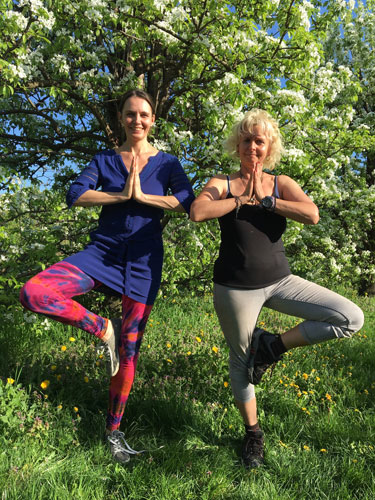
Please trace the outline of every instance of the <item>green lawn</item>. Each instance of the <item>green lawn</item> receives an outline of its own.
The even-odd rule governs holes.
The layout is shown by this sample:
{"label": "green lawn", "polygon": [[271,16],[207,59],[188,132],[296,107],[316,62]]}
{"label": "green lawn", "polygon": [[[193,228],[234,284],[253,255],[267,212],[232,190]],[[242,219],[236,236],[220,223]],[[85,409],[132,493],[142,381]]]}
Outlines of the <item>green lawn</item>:
{"label": "green lawn", "polygon": [[[97,341],[83,332],[38,318],[20,309],[4,312],[0,335],[0,484],[1,500],[20,499],[136,499],[175,500],[254,499],[258,500],[329,499],[375,499],[375,425],[374,404],[375,382],[375,298],[359,298],[345,292],[365,310],[365,327],[352,338],[294,350],[285,357],[257,389],[260,422],[266,436],[266,466],[254,471],[246,471],[238,460],[243,431],[241,420],[233,404],[228,378],[227,359],[228,352],[213,309],[211,297],[182,299],[159,298],[152,313],[142,346],[136,379],[121,427],[132,447],[150,451],[135,458],[126,467],[114,463],[103,440],[108,385],[102,360],[96,351]],[[296,324],[296,319],[265,310],[260,319],[268,330],[279,333]]]}

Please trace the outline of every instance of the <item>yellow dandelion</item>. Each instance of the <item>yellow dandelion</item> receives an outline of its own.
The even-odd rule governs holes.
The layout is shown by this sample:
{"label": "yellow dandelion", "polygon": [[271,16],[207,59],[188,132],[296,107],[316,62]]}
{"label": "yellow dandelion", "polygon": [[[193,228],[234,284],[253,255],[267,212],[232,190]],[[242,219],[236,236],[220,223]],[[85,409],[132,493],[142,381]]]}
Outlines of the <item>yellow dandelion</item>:
{"label": "yellow dandelion", "polygon": [[319,450],[321,451],[319,452],[323,453],[327,453],[327,450],[323,448]]}
{"label": "yellow dandelion", "polygon": [[282,385],[284,383],[282,379],[279,380],[279,381]]}
{"label": "yellow dandelion", "polygon": [[59,374],[60,375],[56,375],[57,382],[58,381],[62,380],[61,379],[61,375]]}
{"label": "yellow dandelion", "polygon": [[229,384],[227,381],[224,381],[224,384],[223,384],[225,388],[227,388]]}
{"label": "yellow dandelion", "polygon": [[370,392],[366,389],[365,388],[364,392],[367,396],[369,393]]}
{"label": "yellow dandelion", "polygon": [[218,353],[219,350],[218,347],[214,346],[213,345],[212,350],[214,353]]}
{"label": "yellow dandelion", "polygon": [[264,320],[263,322],[262,320],[259,324],[260,326],[264,326],[265,324]]}
{"label": "yellow dandelion", "polygon": [[191,351],[188,351],[187,354],[187,356],[190,356],[191,355]]}
{"label": "yellow dandelion", "polygon": [[356,408],[354,411],[360,413],[360,410]]}
{"label": "yellow dandelion", "polygon": [[287,448],[287,445],[283,442],[280,440],[279,442],[280,446],[285,447],[283,448]]}
{"label": "yellow dandelion", "polygon": [[302,407],[301,409],[302,411],[306,411],[306,407]]}
{"label": "yellow dandelion", "polygon": [[304,372],[302,376],[306,381],[308,379],[309,375],[305,373]]}
{"label": "yellow dandelion", "polygon": [[69,337],[69,341],[71,342],[75,342],[77,340],[73,337]]}
{"label": "yellow dandelion", "polygon": [[48,394],[44,394],[44,399],[48,399]]}
{"label": "yellow dandelion", "polygon": [[99,359],[103,359],[104,356],[102,355],[104,354],[100,354],[99,357]]}
{"label": "yellow dandelion", "polygon": [[40,385],[42,389],[47,389],[50,384],[50,381],[49,380],[46,380],[42,381]]}
{"label": "yellow dandelion", "polygon": [[310,447],[306,445],[304,445],[303,448],[304,450],[309,451],[310,449]]}
{"label": "yellow dandelion", "polygon": [[200,343],[202,341],[200,337],[197,336],[195,337],[197,342]]}
{"label": "yellow dandelion", "polygon": [[87,384],[89,381],[89,380],[88,376],[84,376],[84,380]]}
{"label": "yellow dandelion", "polygon": [[325,396],[327,400],[331,401],[332,400],[332,396],[328,393],[327,392]]}
{"label": "yellow dandelion", "polygon": [[96,361],[95,365],[96,363],[96,366],[100,366],[100,361]]}
{"label": "yellow dandelion", "polygon": [[306,391],[302,391],[303,394],[307,395],[309,393]]}
{"label": "yellow dandelion", "polygon": [[56,365],[52,365],[51,368],[52,371],[54,371],[58,368],[57,367]]}
{"label": "yellow dandelion", "polygon": [[73,409],[75,413],[78,413],[79,410],[78,407],[74,407]]}
{"label": "yellow dandelion", "polygon": [[317,376],[316,379],[318,381],[322,380],[320,378],[320,377]]}
{"label": "yellow dandelion", "polygon": [[286,364],[284,362],[282,365],[283,368],[286,368]]}
{"label": "yellow dandelion", "polygon": [[168,364],[169,363],[172,363],[172,360],[171,359],[167,359]]}
{"label": "yellow dandelion", "polygon": [[61,410],[62,409],[62,405],[60,403],[57,407],[58,410]]}
{"label": "yellow dandelion", "polygon": [[12,378],[7,378],[7,384],[12,385],[14,384],[15,380]]}
{"label": "yellow dandelion", "polygon": [[64,351],[62,352],[66,351],[67,347],[64,345],[62,346],[61,347],[61,351]]}
{"label": "yellow dandelion", "polygon": [[357,459],[353,459],[352,461],[353,463],[357,463],[359,461]]}
{"label": "yellow dandelion", "polygon": [[150,349],[151,347],[150,343],[149,345],[148,343],[147,348]]}

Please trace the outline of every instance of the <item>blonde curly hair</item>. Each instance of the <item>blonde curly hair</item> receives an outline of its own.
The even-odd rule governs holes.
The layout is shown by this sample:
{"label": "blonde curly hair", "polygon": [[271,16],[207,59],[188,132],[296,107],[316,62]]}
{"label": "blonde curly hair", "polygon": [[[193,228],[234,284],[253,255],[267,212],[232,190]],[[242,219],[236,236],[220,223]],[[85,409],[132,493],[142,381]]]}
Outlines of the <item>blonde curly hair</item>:
{"label": "blonde curly hair", "polygon": [[224,147],[231,157],[239,158],[238,147],[241,135],[245,133],[252,133],[254,126],[260,126],[264,134],[270,141],[271,148],[270,155],[264,160],[264,167],[268,169],[273,169],[279,162],[284,149],[282,143],[282,139],[277,121],[267,112],[261,109],[254,108],[247,112],[246,112],[242,119],[233,126],[231,134],[224,143]]}

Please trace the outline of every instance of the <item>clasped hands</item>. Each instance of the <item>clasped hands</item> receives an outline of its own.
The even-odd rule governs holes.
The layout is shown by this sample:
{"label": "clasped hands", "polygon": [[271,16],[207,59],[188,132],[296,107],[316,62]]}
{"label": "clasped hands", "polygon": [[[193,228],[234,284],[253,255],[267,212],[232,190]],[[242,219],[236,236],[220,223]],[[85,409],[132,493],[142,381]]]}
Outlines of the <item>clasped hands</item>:
{"label": "clasped hands", "polygon": [[139,202],[144,202],[146,197],[141,188],[140,176],[139,167],[139,159],[138,155],[133,155],[128,177],[124,188],[122,193],[126,201],[133,199]]}
{"label": "clasped hands", "polygon": [[262,184],[263,168],[262,163],[258,162],[251,166],[250,172],[250,176],[248,182],[244,191],[240,197],[242,203],[254,203],[256,199],[259,203],[265,197]]}

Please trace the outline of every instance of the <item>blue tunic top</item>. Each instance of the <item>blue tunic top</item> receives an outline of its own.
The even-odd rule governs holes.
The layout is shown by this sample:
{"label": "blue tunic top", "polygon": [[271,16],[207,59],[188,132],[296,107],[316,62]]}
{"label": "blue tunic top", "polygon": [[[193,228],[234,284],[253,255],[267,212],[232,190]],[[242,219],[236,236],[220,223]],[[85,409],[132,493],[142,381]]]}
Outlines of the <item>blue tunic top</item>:
{"label": "blue tunic top", "polygon": [[[160,285],[163,257],[161,219],[164,213],[162,209],[137,202],[132,199],[122,203],[104,205],[101,211],[98,228],[90,233],[91,242],[81,251],[68,257],[64,260],[76,266],[92,277],[118,293],[123,294],[141,303],[153,304]],[[140,174],[141,187],[144,194],[167,195],[169,188],[188,213],[194,196],[190,183],[177,157],[159,151],[155,156],[151,156]],[[95,190],[101,187],[104,192],[122,192],[129,174],[120,155],[111,150],[106,150],[96,155],[71,186],[67,195],[67,203],[69,207],[87,190]]]}

